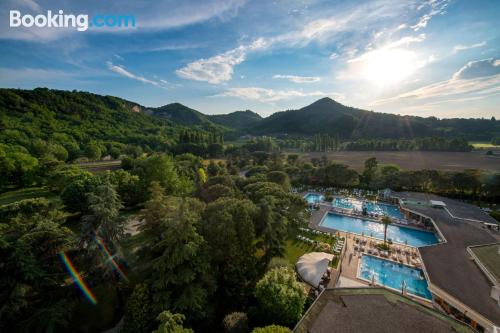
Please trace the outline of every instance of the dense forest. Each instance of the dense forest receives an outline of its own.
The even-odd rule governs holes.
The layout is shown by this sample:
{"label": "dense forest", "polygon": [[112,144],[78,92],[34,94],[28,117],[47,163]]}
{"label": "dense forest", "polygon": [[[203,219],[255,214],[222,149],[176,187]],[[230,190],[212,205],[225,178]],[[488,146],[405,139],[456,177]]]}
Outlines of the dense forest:
{"label": "dense forest", "polygon": [[279,147],[286,149],[293,149],[304,152],[318,152],[339,151],[343,150],[350,151],[441,151],[450,151],[448,152],[459,151],[464,152],[471,151],[473,147],[463,138],[448,139],[441,137],[436,137],[412,139],[374,139],[368,140],[364,139],[342,142],[338,136],[333,137],[327,134],[317,134],[312,138],[278,138],[276,141]]}

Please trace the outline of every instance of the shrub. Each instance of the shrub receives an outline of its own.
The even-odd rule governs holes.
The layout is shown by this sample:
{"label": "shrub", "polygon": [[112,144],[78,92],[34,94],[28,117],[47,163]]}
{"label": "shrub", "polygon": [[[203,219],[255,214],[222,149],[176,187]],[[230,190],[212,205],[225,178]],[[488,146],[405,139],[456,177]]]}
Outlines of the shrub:
{"label": "shrub", "polygon": [[240,312],[233,312],[226,315],[223,320],[223,325],[225,333],[247,333],[249,329],[248,326],[248,317],[246,313]]}

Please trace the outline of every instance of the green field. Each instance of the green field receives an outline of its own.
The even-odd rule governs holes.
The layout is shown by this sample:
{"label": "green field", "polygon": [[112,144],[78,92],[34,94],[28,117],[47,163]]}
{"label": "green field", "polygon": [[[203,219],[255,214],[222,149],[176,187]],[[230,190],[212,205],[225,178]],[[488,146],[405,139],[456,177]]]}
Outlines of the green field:
{"label": "green field", "polygon": [[[301,241],[294,238],[286,240],[285,247],[285,258],[293,265],[295,265],[299,257],[307,253],[317,251],[314,245],[307,243]],[[323,235],[315,235],[308,233],[299,233],[302,235],[311,239],[316,240],[327,243],[333,246],[336,242],[330,238]],[[339,258],[336,256],[332,264],[335,266]]]}
{"label": "green field", "polygon": [[22,200],[43,197],[48,198],[46,199],[56,200],[58,197],[43,187],[34,187],[30,188],[27,188],[16,190],[11,191],[0,194],[0,206],[10,204]]}
{"label": "green field", "polygon": [[499,248],[500,244],[495,244],[497,245],[492,245],[475,247],[471,248],[474,253],[486,267],[488,271],[496,277],[497,281],[500,281],[500,259]]}
{"label": "green field", "polygon": [[492,144],[493,143],[487,142],[471,142],[470,144],[476,149],[481,149],[496,148],[500,148],[500,146]]}

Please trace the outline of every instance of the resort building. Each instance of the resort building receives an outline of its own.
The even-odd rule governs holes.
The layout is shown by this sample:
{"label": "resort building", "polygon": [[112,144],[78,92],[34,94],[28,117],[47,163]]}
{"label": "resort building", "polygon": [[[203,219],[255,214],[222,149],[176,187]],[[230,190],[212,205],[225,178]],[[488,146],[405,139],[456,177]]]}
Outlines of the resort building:
{"label": "resort building", "polygon": [[295,327],[294,332],[299,333],[328,333],[332,332],[353,333],[366,332],[379,333],[420,333],[424,332],[447,333],[470,333],[475,332],[472,328],[454,319],[439,312],[384,288],[372,288],[363,287],[359,288],[343,288],[327,289],[318,297]]}
{"label": "resort building", "polygon": [[[367,286],[382,286],[419,304],[463,323],[473,331],[500,333],[500,234],[498,230],[499,223],[478,207],[455,200],[430,194],[384,190],[376,202],[366,200],[359,196],[336,196],[332,202],[325,202],[320,194],[315,193],[314,200],[318,207],[312,213],[309,229],[345,235],[346,244],[342,252],[337,273],[332,271],[332,276],[339,277],[329,287],[348,286],[352,287]],[[333,323],[317,315],[314,320],[317,324],[302,320],[296,331],[305,325],[312,332],[328,332],[322,329]],[[341,311],[331,304],[320,311],[332,311],[331,317],[342,316]],[[339,300],[336,289],[330,288],[320,294],[319,301],[327,291]],[[381,216],[390,216],[392,223],[384,227]],[[448,331],[441,326],[438,330],[423,329],[419,331]],[[385,251],[387,243],[390,249]]]}

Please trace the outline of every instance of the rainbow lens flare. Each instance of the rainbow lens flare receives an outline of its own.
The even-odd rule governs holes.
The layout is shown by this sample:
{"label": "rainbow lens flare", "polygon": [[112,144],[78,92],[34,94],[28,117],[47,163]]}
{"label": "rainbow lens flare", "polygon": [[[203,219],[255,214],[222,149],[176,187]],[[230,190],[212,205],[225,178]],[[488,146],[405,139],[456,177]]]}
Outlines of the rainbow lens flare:
{"label": "rainbow lens flare", "polygon": [[118,272],[121,277],[126,281],[128,282],[128,279],[125,274],[121,269],[112,256],[104,243],[99,237],[95,237],[95,240],[98,245],[99,248],[103,254],[107,259],[107,260],[114,269],[114,270]]}
{"label": "rainbow lens flare", "polygon": [[97,304],[97,300],[83,279],[81,275],[75,268],[73,264],[67,255],[62,251],[59,255],[63,263],[73,279],[73,280],[82,292],[85,297],[93,304]]}

